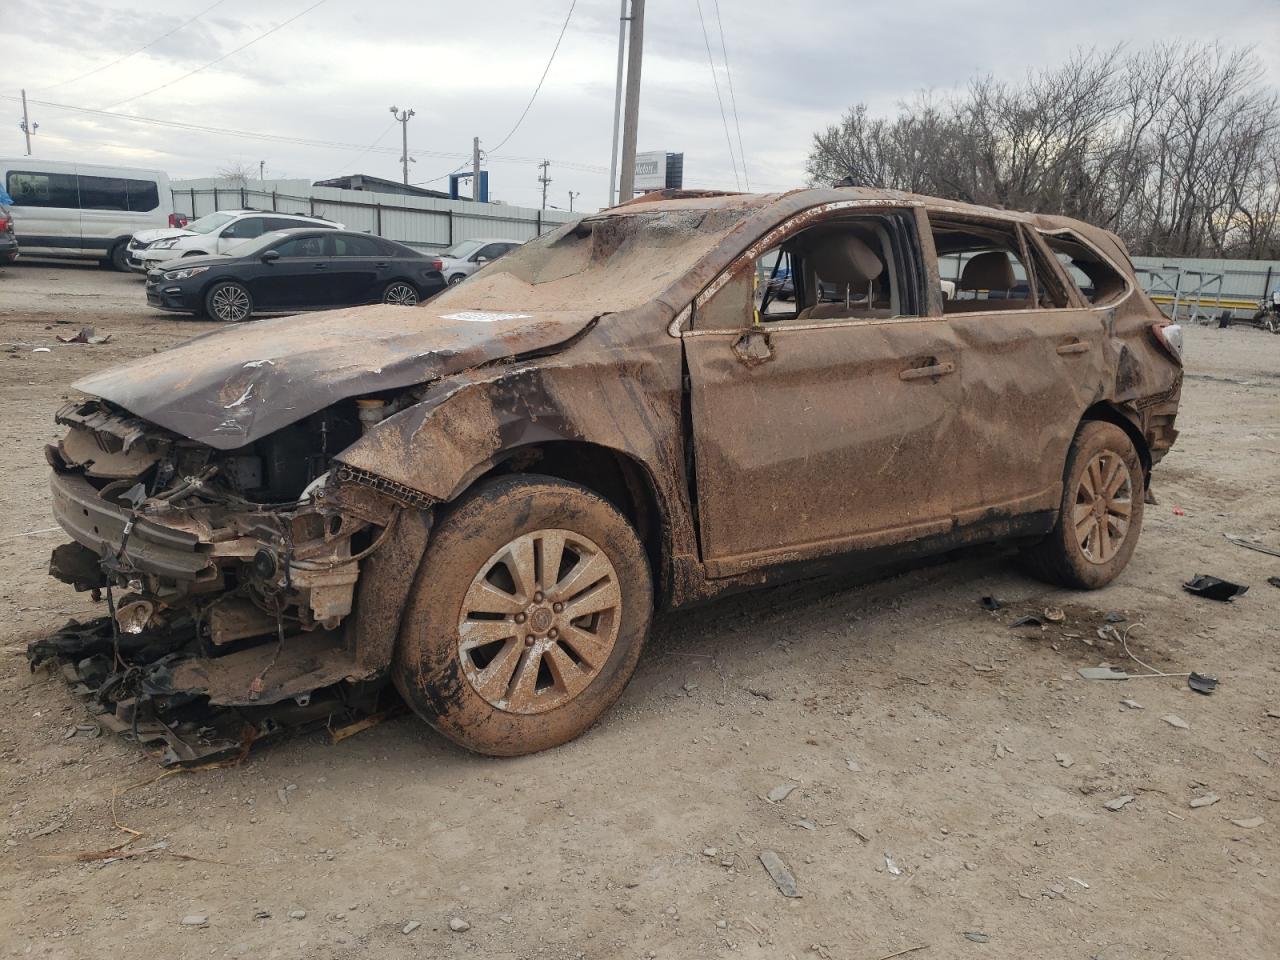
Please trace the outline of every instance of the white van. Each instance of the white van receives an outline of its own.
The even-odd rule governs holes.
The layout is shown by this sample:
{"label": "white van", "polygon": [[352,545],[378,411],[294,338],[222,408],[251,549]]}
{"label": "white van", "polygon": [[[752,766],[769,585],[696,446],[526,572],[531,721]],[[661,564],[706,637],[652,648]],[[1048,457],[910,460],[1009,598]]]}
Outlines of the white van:
{"label": "white van", "polygon": [[172,197],[166,173],[134,168],[18,158],[0,160],[0,183],[13,201],[11,210],[18,239],[25,254],[97,259],[120,270],[127,270],[127,242],[137,230],[169,226],[172,222]]}

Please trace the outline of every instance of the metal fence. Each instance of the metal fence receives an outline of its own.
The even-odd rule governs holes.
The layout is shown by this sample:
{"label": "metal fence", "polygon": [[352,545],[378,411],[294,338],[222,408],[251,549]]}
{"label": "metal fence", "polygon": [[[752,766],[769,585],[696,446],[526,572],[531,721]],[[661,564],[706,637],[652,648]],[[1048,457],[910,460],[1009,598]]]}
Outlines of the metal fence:
{"label": "metal fence", "polygon": [[311,215],[341,222],[347,229],[369,233],[430,251],[444,250],[462,239],[489,239],[529,240],[576,218],[567,212],[532,209],[499,204],[417,197],[313,186],[303,181],[280,181],[240,187],[209,180],[172,183],[173,208],[197,217],[225,209],[253,209]]}
{"label": "metal fence", "polygon": [[1280,284],[1280,261],[1256,261],[1196,258],[1164,258],[1134,257],[1138,277],[1151,297],[1171,318],[1207,321],[1228,314],[1234,319],[1246,319],[1254,314],[1260,302]]}

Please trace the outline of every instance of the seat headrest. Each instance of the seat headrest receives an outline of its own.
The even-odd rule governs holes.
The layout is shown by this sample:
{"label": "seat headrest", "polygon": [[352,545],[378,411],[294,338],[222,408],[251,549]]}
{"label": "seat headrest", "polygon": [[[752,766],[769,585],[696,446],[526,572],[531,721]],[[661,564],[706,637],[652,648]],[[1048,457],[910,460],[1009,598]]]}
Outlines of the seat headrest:
{"label": "seat headrest", "polygon": [[837,235],[821,239],[807,251],[807,258],[820,279],[829,283],[863,286],[880,275],[883,270],[883,264],[880,258],[865,242],[853,235]]}
{"label": "seat headrest", "polygon": [[970,259],[964,266],[959,283],[960,290],[1009,290],[1016,285],[1014,273],[1007,254],[1003,251],[990,251],[978,255]]}

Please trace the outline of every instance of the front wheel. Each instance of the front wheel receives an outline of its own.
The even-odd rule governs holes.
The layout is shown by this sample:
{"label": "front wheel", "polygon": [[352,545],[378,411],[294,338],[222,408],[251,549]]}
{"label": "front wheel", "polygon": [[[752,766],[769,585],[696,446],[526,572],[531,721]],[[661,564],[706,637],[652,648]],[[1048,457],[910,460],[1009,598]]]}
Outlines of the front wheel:
{"label": "front wheel", "polygon": [[645,551],[630,523],[610,502],[582,486],[542,476],[520,475],[488,481],[464,498],[436,525],[405,611],[392,675],[397,688],[416,713],[441,733],[468,749],[495,756],[522,755],[559,745],[584,733],[619,696],[636,667],[652,616],[652,584]]}
{"label": "front wheel", "polygon": [[108,263],[112,269],[121,272],[130,272],[128,258],[127,241],[120,241],[112,247]]}
{"label": "front wheel", "polygon": [[1052,584],[1080,589],[1097,589],[1111,582],[1126,567],[1139,539],[1144,509],[1144,468],[1131,440],[1121,427],[1102,421],[1087,421],[1078,429],[1067,457],[1063,496],[1058,521],[1050,535],[1023,553],[1030,573]]}
{"label": "front wheel", "polygon": [[249,318],[253,310],[252,298],[246,287],[236,281],[222,281],[213,285],[206,294],[204,301],[205,314],[215,320],[226,322],[240,322]]}
{"label": "front wheel", "polygon": [[382,303],[406,306],[414,306],[418,304],[420,299],[417,289],[411,284],[405,281],[393,281],[385,288],[382,298]]}

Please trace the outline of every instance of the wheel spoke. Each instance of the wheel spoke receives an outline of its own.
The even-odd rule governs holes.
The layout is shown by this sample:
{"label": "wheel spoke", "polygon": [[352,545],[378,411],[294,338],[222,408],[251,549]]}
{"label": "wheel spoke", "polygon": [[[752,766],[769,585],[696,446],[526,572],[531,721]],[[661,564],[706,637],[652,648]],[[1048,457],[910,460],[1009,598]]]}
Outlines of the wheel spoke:
{"label": "wheel spoke", "polygon": [[612,650],[612,645],[582,628],[570,625],[563,629],[560,640],[573,650],[581,660],[595,670],[601,669]]}
{"label": "wheel spoke", "polygon": [[1095,458],[1089,465],[1087,473],[1089,480],[1090,493],[1095,497],[1101,495],[1103,487],[1102,474],[1102,466],[1100,458]]}
{"label": "wheel spoke", "polygon": [[474,684],[478,693],[487,700],[496,701],[506,699],[515,672],[519,664],[524,647],[518,638],[511,638],[499,653],[475,679]]}
{"label": "wheel spoke", "polygon": [[1098,522],[1098,554],[1097,559],[1102,562],[1109,560],[1112,553],[1108,524],[1105,520],[1100,518]]}
{"label": "wheel spoke", "polygon": [[519,662],[515,669],[514,681],[510,687],[506,698],[511,709],[520,712],[531,712],[536,694],[536,683],[542,659],[542,648],[538,645],[523,649]]}
{"label": "wheel spoke", "polygon": [[461,623],[459,633],[460,637],[459,648],[463,653],[478,647],[515,636],[518,631],[517,625],[510,620],[466,619]]}
{"label": "wheel spoke", "polygon": [[1123,486],[1128,477],[1128,472],[1125,462],[1118,456],[1112,458],[1113,469],[1106,482],[1103,495],[1109,498],[1114,496]]}
{"label": "wheel spoke", "polygon": [[590,681],[594,673],[582,670],[558,644],[553,644],[547,649],[546,662],[555,682],[561,693],[570,698],[577,695]]}
{"label": "wheel spoke", "polygon": [[602,582],[566,604],[564,612],[564,620],[571,621],[598,612],[610,609],[618,605],[620,598],[615,584]]}
{"label": "wheel spoke", "polygon": [[525,603],[519,598],[498,588],[486,580],[479,579],[472,584],[464,601],[464,614],[479,612],[512,615],[524,611]]}
{"label": "wheel spoke", "polygon": [[516,587],[516,594],[525,604],[531,600],[538,588],[534,555],[534,543],[532,537],[527,535],[519,538],[508,545],[507,552],[502,559],[511,575]]}
{"label": "wheel spoke", "polygon": [[537,539],[538,557],[538,586],[550,596],[555,596],[554,589],[563,557],[563,553],[566,539],[564,533],[558,530],[547,530],[541,532]]}
{"label": "wheel spoke", "polygon": [[597,553],[590,556],[582,556],[572,569],[567,573],[564,579],[555,584],[550,593],[557,600],[568,601],[597,584],[613,572],[612,565],[603,554]]}
{"label": "wheel spoke", "polygon": [[1108,512],[1116,516],[1127,518],[1131,515],[1131,501],[1127,499],[1113,499],[1108,502],[1107,507]]}

